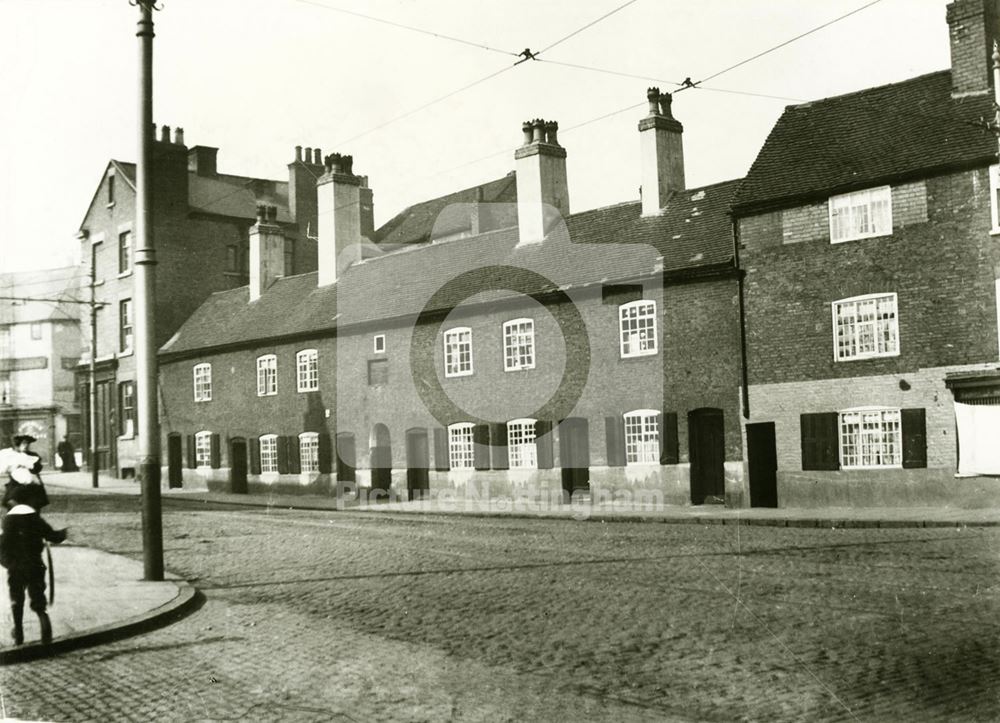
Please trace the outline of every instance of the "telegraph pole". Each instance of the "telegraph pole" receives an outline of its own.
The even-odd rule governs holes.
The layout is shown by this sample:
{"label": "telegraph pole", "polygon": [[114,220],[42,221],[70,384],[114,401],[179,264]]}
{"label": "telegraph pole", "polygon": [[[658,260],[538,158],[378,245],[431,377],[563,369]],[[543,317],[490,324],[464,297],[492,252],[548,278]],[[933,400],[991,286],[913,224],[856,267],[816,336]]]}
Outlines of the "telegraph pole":
{"label": "telegraph pole", "polygon": [[160,482],[160,433],[158,419],[157,371],[155,321],[155,254],[152,218],[152,150],[153,145],[152,80],[153,20],[154,0],[130,0],[130,4],[138,6],[140,11],[136,34],[139,40],[138,156],[136,170],[136,216],[135,223],[137,247],[135,253],[136,283],[136,394],[138,425],[138,473],[141,481],[144,561],[144,576],[147,581],[160,581],[164,579]]}
{"label": "telegraph pole", "polygon": [[90,285],[90,340],[91,350],[89,362],[89,386],[88,397],[89,401],[90,457],[91,484],[93,488],[98,488],[97,441],[96,373],[97,339],[97,313],[98,305],[96,301],[96,247],[91,244]]}

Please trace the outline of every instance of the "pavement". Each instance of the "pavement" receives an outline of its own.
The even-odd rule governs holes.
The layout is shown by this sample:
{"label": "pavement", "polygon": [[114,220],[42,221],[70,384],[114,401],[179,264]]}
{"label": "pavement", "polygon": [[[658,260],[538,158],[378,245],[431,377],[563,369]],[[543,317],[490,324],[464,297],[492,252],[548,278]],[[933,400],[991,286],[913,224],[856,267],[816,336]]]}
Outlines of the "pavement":
{"label": "pavement", "polygon": [[[207,503],[278,509],[341,511],[352,515],[378,513],[569,519],[599,521],[632,521],[701,524],[727,524],[825,528],[972,527],[1000,526],[1000,509],[921,508],[727,509],[717,505],[681,506],[595,502],[585,497],[568,504],[542,501],[465,499],[449,497],[418,501],[389,500],[355,501],[348,506],[333,496],[278,494],[241,495],[183,488],[163,491],[163,499],[199,506]],[[54,635],[52,643],[44,646],[39,642],[37,619],[29,610],[25,610],[25,646],[14,647],[10,638],[10,611],[5,605],[0,613],[0,665],[44,657],[141,633],[169,623],[198,605],[198,591],[184,580],[168,573],[164,581],[145,582],[142,562],[93,548],[76,546],[70,542],[52,548],[57,602],[50,609]],[[139,482],[100,476],[94,489],[89,472],[47,473],[44,481],[52,494],[139,495]]]}

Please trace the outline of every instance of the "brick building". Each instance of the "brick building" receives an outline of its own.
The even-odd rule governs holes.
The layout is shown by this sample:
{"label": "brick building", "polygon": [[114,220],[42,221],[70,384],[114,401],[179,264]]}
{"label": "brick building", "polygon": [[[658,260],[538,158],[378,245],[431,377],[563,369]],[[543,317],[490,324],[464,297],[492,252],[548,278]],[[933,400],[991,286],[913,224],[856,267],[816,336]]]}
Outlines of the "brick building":
{"label": "brick building", "polygon": [[78,450],[81,442],[79,411],[74,392],[74,371],[80,355],[82,340],[77,304],[72,303],[80,298],[80,271],[74,267],[0,274],[0,347],[0,439],[6,447],[14,434],[30,434],[38,440],[31,448],[41,455],[47,468],[54,467],[56,445],[66,436]]}
{"label": "brick building", "polygon": [[281,488],[328,490],[335,484],[412,492],[446,488],[481,495],[533,494],[550,497],[581,490],[616,496],[639,494],[673,503],[742,502],[738,288],[729,207],[736,181],[688,190],[684,184],[681,126],[672,116],[669,97],[651,88],[649,114],[640,123],[643,200],[571,214],[565,160],[555,123],[527,122],[514,173],[487,184],[415,205],[369,235],[361,208],[370,196],[350,157],[330,156],[317,186],[318,271],[279,279],[272,266],[287,235],[263,210],[251,231],[250,285],[211,295],[161,349],[162,425],[169,483],[245,491]]}
{"label": "brick building", "polygon": [[994,504],[1000,499],[998,479],[1000,461],[992,450],[1000,436],[1000,372],[998,342],[1000,255],[996,137],[977,121],[995,116],[991,52],[999,33],[997,0],[956,0],[947,7],[953,67],[906,81],[786,108],[733,199],[741,265],[746,272],[743,293],[748,419],[746,427],[750,498],[753,504],[791,506]]}
{"label": "brick building", "polygon": [[[287,182],[219,173],[216,148],[204,146],[185,147],[182,129],[173,133],[164,125],[153,150],[153,233],[157,259],[155,339],[158,346],[167,341],[209,294],[247,284],[250,259],[248,230],[254,224],[257,206],[264,204],[272,210],[271,220],[282,228],[286,241],[274,272],[290,275],[316,269],[316,213],[315,178],[322,172],[319,149],[296,150],[295,158],[289,165]],[[106,167],[78,232],[85,266],[95,267],[95,297],[102,304],[97,319],[97,442],[97,466],[126,478],[134,473],[136,452],[135,423],[136,378],[133,345],[134,312],[133,227],[135,212],[135,164],[111,160]],[[78,373],[84,420],[88,420],[87,365],[91,351],[88,343]]]}

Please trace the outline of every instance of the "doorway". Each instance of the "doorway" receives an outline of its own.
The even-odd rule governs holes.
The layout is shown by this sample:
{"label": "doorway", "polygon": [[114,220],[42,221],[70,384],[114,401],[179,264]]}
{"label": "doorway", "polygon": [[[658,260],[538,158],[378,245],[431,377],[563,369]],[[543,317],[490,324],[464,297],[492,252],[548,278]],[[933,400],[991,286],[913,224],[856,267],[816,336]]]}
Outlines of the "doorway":
{"label": "doorway", "polygon": [[776,457],[775,424],[771,422],[746,424],[750,503],[752,507],[778,507],[776,477],[777,464]]}
{"label": "doorway", "polygon": [[378,423],[373,426],[370,441],[370,463],[373,489],[389,490],[391,485],[392,458],[390,433],[386,424]]}
{"label": "doorway", "polygon": [[182,487],[183,478],[182,467],[183,463],[182,456],[182,438],[180,434],[176,433],[170,433],[167,437],[168,484],[168,488],[178,488]]}
{"label": "doorway", "polygon": [[589,492],[589,424],[586,418],[566,418],[559,425],[559,444],[563,494],[571,497],[574,493]]}
{"label": "doorway", "polygon": [[244,438],[237,437],[230,440],[230,489],[232,493],[241,494],[247,494],[247,444]]}
{"label": "doorway", "polygon": [[691,500],[693,504],[716,503],[725,503],[725,478],[724,469],[725,453],[724,420],[722,409],[713,408],[703,408],[690,411],[688,416]]}
{"label": "doorway", "polygon": [[406,431],[407,479],[408,496],[410,500],[427,498],[429,491],[429,447],[427,430],[423,428],[414,428]]}

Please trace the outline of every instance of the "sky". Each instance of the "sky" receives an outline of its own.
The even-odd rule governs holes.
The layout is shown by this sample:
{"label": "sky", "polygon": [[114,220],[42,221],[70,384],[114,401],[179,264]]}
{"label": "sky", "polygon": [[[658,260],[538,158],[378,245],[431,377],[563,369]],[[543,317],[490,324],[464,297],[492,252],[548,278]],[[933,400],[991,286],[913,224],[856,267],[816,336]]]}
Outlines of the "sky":
{"label": "sky", "polygon": [[[651,84],[671,92],[687,77],[697,82],[872,2],[866,0],[633,0],[607,0],[162,0],[155,22],[153,115],[157,124],[184,128],[186,144],[218,147],[219,172],[286,180],[295,145],[354,155],[354,172],[370,177],[378,225],[411,204],[501,177],[512,170],[522,121],[534,118],[559,121],[561,143],[566,149],[572,212],[638,199],[640,169],[637,123],[645,113],[645,91]],[[4,96],[0,109],[0,272],[50,268],[77,263],[77,232],[109,158],[133,162],[137,154],[137,9],[126,0],[0,0],[0,51]],[[694,187],[744,176],[784,106],[902,80],[949,66],[946,0],[877,0],[872,6],[674,96],[673,115],[683,123],[687,186]],[[512,66],[524,48],[539,52],[538,59]]]}

